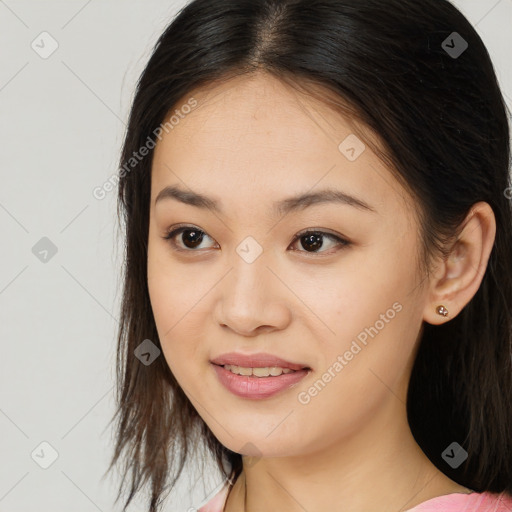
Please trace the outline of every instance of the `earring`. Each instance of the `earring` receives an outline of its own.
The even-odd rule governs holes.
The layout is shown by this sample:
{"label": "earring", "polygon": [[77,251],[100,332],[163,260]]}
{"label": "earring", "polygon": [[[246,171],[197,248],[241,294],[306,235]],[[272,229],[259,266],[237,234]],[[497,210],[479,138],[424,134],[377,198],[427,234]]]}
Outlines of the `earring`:
{"label": "earring", "polygon": [[436,309],[436,311],[439,315],[446,316],[448,315],[448,310],[443,305],[439,305]]}

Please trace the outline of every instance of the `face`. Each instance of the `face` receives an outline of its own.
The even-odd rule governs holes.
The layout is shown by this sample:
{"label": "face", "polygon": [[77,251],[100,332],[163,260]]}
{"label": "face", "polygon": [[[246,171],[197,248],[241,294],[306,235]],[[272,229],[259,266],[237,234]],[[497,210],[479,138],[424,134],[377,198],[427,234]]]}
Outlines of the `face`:
{"label": "face", "polygon": [[[215,88],[193,91],[199,105],[179,121],[157,144],[153,158],[148,249],[148,283],[151,302],[164,357],[183,390],[219,441],[231,450],[248,455],[278,456],[306,454],[334,445],[379,417],[378,412],[405,393],[426,299],[416,260],[419,242],[417,224],[406,193],[370,149],[359,145],[347,120],[314,99],[302,95],[266,74],[237,78]],[[267,377],[238,377],[210,362],[220,356],[232,352],[247,355],[266,353],[308,369]],[[283,201],[298,196],[320,192],[330,189],[332,195],[301,202]],[[155,200],[167,186],[184,191],[180,201],[173,193]],[[208,196],[213,202],[188,201],[184,194]],[[236,380],[237,392],[230,391],[219,377],[221,371],[227,381]]]}

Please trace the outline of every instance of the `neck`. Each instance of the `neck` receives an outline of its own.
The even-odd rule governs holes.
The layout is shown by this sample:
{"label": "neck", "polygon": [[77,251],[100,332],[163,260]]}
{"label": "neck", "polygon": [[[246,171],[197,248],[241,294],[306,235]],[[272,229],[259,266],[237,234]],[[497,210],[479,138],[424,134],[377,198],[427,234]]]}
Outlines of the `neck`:
{"label": "neck", "polygon": [[226,504],[225,512],[261,512],[271,510],[286,510],[290,512],[318,512],[328,510],[349,510],[353,512],[404,512],[429,499],[454,492],[468,493],[468,489],[451,480],[433,465],[415,441],[407,422],[404,403],[393,396],[388,404],[380,410],[379,417],[375,417],[352,435],[314,452],[286,457],[263,457],[254,464],[247,464],[244,456],[244,468],[231,491]]}

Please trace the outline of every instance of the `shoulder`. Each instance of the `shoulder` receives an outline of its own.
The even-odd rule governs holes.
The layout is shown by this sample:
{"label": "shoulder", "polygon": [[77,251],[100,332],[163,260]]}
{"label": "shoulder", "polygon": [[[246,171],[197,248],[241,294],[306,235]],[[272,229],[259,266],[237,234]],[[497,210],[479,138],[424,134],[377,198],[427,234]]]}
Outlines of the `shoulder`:
{"label": "shoulder", "polygon": [[479,493],[473,492],[468,494],[456,493],[440,496],[426,501],[407,511],[408,512],[508,512],[512,512],[512,495],[503,492],[499,494],[488,492]]}
{"label": "shoulder", "polygon": [[199,508],[197,512],[223,512],[223,511],[228,494],[230,486],[228,481],[225,481],[220,488],[210,500]]}

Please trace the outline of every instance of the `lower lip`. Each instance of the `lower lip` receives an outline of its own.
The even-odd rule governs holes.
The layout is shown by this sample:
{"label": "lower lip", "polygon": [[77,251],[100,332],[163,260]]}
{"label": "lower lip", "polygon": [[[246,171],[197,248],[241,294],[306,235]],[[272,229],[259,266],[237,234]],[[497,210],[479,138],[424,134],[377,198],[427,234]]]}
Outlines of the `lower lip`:
{"label": "lower lip", "polygon": [[240,397],[252,399],[264,399],[272,396],[295,385],[309,373],[309,370],[305,369],[272,377],[241,376],[212,363],[220,382],[231,392]]}

